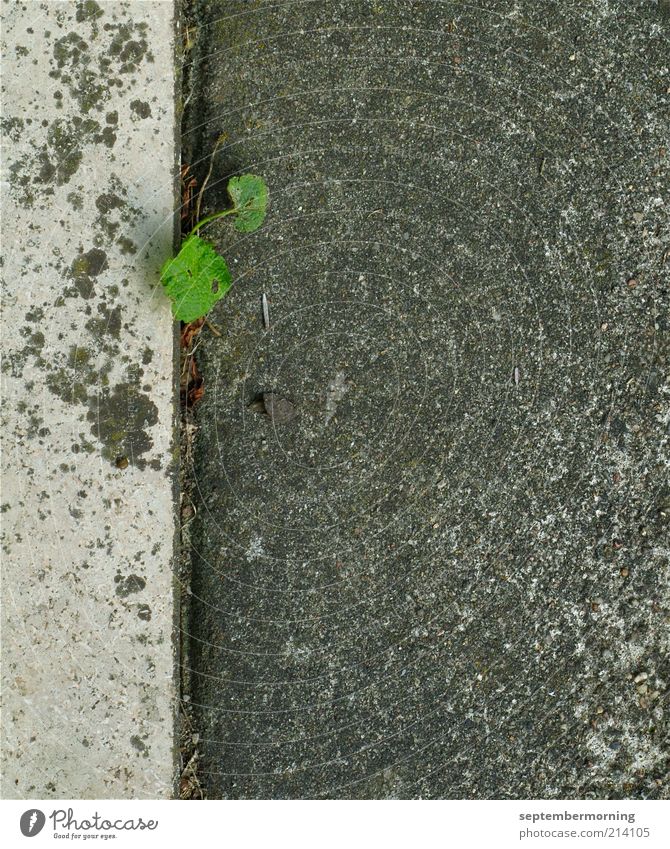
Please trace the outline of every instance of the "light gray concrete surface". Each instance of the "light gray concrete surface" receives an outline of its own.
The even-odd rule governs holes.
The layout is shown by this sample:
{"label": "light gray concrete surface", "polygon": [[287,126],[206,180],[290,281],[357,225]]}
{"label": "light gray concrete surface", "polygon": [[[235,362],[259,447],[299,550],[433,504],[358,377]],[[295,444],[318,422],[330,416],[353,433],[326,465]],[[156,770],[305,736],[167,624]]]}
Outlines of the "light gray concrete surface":
{"label": "light gray concrete surface", "polygon": [[3,2],[2,179],[4,308],[3,326],[2,637],[3,708],[2,791],[3,798],[150,798],[170,796],[174,782],[175,660],[173,646],[174,477],[176,460],[173,411],[173,327],[169,306],[158,285],[159,268],[172,249],[175,160],[175,11],[173,2]]}

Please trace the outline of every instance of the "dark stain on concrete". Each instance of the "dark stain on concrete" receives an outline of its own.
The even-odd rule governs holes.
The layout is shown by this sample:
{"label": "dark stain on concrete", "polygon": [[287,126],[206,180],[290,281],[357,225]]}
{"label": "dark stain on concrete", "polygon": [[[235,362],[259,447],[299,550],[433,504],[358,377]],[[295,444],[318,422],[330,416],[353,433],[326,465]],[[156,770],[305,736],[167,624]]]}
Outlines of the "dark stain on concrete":
{"label": "dark stain on concrete", "polygon": [[87,418],[91,426],[91,431],[102,445],[102,455],[112,462],[119,456],[126,456],[130,463],[140,468],[146,467],[146,459],[142,456],[151,450],[153,442],[146,429],[158,423],[158,409],[149,396],[139,389],[139,379],[133,374],[133,379],[126,382],[119,383],[112,387],[103,387],[89,397]]}
{"label": "dark stain on concrete", "polygon": [[115,209],[123,208],[125,205],[125,201],[117,195],[112,192],[104,193],[98,196],[96,200],[96,206],[101,214],[106,214]]}
{"label": "dark stain on concrete", "polygon": [[150,749],[138,735],[133,735],[130,739],[131,744],[137,751],[141,753],[144,758],[149,758]]}
{"label": "dark stain on concrete", "polygon": [[104,12],[95,0],[83,0],[77,4],[76,19],[79,22],[89,22],[103,16]]}
{"label": "dark stain on concrete", "polygon": [[138,116],[143,119],[147,118],[151,116],[151,108],[148,102],[146,102],[138,99],[131,101],[130,106],[131,110]]}
{"label": "dark stain on concrete", "polygon": [[142,591],[146,586],[146,580],[139,576],[133,574],[126,576],[122,576],[121,574],[117,574],[114,579],[116,586],[115,592],[117,596],[124,598]]}
{"label": "dark stain on concrete", "polygon": [[95,291],[95,280],[108,266],[107,253],[99,248],[93,248],[88,251],[82,253],[73,260],[70,269],[70,276],[74,285],[74,289],[66,289],[64,293],[72,295],[77,294],[85,299],[93,298]]}
{"label": "dark stain on concrete", "polygon": [[94,337],[98,339],[102,339],[107,335],[113,338],[120,341],[122,325],[122,317],[123,311],[121,306],[109,307],[104,301],[98,303],[97,308],[98,315],[89,319],[85,325]]}

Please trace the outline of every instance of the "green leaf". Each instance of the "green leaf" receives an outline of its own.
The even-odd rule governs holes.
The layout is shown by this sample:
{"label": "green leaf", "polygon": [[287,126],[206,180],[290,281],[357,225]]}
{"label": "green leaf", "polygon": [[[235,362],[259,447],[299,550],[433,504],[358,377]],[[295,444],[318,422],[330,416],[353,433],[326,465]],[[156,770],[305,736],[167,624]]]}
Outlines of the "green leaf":
{"label": "green leaf", "polygon": [[210,244],[196,235],[191,235],[183,243],[177,256],[165,263],[161,272],[161,281],[172,302],[172,310],[174,318],[188,323],[207,314],[218,300],[224,296],[232,284],[231,275],[225,261]]}
{"label": "green leaf", "polygon": [[234,226],[240,232],[252,232],[261,226],[265,217],[268,198],[268,191],[267,186],[262,178],[252,174],[245,174],[238,177],[233,177],[228,181],[227,191],[233,203],[235,215]]}

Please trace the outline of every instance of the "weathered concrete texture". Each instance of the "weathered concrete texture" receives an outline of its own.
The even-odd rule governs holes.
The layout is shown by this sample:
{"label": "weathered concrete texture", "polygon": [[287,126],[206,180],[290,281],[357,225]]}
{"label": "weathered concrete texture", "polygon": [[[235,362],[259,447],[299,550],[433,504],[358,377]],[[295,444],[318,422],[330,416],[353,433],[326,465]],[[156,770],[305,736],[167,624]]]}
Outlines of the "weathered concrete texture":
{"label": "weathered concrete texture", "polygon": [[[194,566],[191,662],[206,784],[211,797],[655,797],[668,795],[666,719],[668,682],[668,384],[668,116],[670,16],[668,2],[391,2],[218,2],[198,6],[207,72],[190,136],[193,159],[205,158],[221,132],[228,135],[215,164],[208,211],[224,203],[224,176],[249,169],[269,182],[272,209],[262,231],[242,237],[223,221],[210,227],[235,272],[235,286],[214,312],[224,335],[203,340],[197,354],[205,382],[195,474],[200,498],[193,527]],[[287,396],[300,410],[299,419],[282,425],[246,408],[257,392]],[[270,299],[272,330],[262,332],[261,293]]]}
{"label": "weathered concrete texture", "polygon": [[4,685],[2,795],[13,798],[161,797],[171,794],[174,766],[173,548],[174,544],[173,335],[169,306],[156,288],[160,265],[172,250],[175,140],[173,2],[94,2],[3,2],[3,234],[5,294],[3,321],[3,522],[2,661]]}

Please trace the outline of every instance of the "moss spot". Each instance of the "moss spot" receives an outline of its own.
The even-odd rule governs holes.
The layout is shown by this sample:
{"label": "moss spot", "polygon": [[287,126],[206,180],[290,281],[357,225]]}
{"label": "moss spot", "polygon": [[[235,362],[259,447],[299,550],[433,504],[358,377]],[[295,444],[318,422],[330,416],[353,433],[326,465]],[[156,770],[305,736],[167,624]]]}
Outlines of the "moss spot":
{"label": "moss spot", "polygon": [[31,341],[34,347],[41,349],[45,343],[45,339],[44,334],[38,331],[31,335]]}
{"label": "moss spot", "polygon": [[114,145],[117,138],[116,134],[111,127],[105,127],[100,135],[101,136],[96,137],[96,141],[104,143],[106,147],[112,148]]}
{"label": "moss spot", "polygon": [[43,183],[56,182],[59,186],[67,183],[78,169],[82,160],[81,142],[83,138],[99,129],[99,124],[91,119],[83,119],[76,115],[71,122],[61,119],[54,121],[47,133],[47,143],[37,155],[38,172],[37,181]]}

